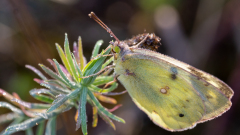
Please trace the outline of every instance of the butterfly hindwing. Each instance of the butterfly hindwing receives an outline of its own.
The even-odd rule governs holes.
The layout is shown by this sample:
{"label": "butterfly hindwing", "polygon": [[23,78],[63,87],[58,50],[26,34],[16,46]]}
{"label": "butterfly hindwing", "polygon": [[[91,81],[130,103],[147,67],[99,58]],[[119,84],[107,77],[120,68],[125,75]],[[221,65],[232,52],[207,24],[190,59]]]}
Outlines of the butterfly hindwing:
{"label": "butterfly hindwing", "polygon": [[[154,122],[156,124],[170,131],[180,131],[194,127],[198,123],[213,118],[221,114],[229,108],[231,104],[230,103],[229,98],[220,91],[219,88],[193,73],[185,70],[182,66],[190,66],[181,62],[180,63],[181,66],[177,66],[179,61],[175,60],[175,64],[169,62],[165,55],[142,49],[132,49],[130,53],[120,54],[120,58],[116,60],[115,72],[120,75],[118,78],[128,91],[133,100],[141,110],[143,110]],[[192,70],[203,74],[205,73],[192,67]]]}
{"label": "butterfly hindwing", "polygon": [[212,119],[220,115],[225,112],[231,107],[231,103],[230,99],[232,98],[233,94],[233,92],[231,88],[223,82],[217,78],[211,75],[193,67],[187,64],[162,54],[147,50],[139,49],[134,49],[134,52],[137,53],[148,56],[154,60],[155,62],[162,63],[163,66],[168,65],[170,65],[174,67],[178,67],[178,71],[180,76],[184,77],[186,81],[187,81],[198,91],[200,95],[203,100],[206,107],[206,113],[201,121],[202,122]]}

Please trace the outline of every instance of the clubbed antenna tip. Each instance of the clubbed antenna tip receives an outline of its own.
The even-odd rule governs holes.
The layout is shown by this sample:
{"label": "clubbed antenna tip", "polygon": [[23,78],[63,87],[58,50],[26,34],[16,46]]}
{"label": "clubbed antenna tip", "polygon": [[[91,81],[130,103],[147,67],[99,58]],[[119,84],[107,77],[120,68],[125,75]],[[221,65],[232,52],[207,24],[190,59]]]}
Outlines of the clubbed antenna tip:
{"label": "clubbed antenna tip", "polygon": [[116,37],[109,27],[102,22],[96,15],[94,12],[90,12],[92,13],[88,14],[90,18],[91,18],[104,28],[109,34],[110,32],[110,36],[115,38],[118,42],[119,43],[120,43],[119,39]]}

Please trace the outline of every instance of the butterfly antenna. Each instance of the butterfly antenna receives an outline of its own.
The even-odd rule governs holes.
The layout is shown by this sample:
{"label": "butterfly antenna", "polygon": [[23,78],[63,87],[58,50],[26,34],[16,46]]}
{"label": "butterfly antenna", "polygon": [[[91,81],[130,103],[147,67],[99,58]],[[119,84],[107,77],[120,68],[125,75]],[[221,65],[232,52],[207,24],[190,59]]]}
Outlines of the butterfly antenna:
{"label": "butterfly antenna", "polygon": [[119,44],[120,42],[120,41],[114,34],[109,27],[102,22],[95,14],[96,13],[92,12],[89,14],[90,19],[91,18],[104,28],[108,33],[118,41]]}

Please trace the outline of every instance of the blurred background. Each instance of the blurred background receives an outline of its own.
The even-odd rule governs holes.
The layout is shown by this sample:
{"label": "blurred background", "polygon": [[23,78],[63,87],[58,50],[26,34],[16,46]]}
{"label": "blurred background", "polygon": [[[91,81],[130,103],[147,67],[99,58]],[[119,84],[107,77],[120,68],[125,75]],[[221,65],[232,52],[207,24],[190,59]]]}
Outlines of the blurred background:
{"label": "blurred background", "polygon": [[[199,135],[203,134],[208,135],[216,134],[220,135],[229,134],[240,134],[240,103],[239,99],[240,91],[240,0],[131,0],[0,0],[0,87],[10,93],[17,92],[24,101],[38,102],[29,95],[28,91],[36,87],[41,87],[32,80],[37,76],[29,70],[25,68],[26,64],[32,65],[38,68],[38,62],[50,66],[46,59],[53,58],[60,60],[55,47],[56,42],[63,46],[64,38],[64,33],[68,33],[70,44],[77,40],[79,35],[82,37],[84,53],[85,57],[89,60],[94,45],[97,40],[103,39],[105,48],[109,41],[113,40],[107,32],[91,19],[87,15],[93,10],[103,22],[108,25],[120,40],[128,39],[135,35],[145,32],[154,33],[162,39],[162,45],[159,50],[160,52],[187,63],[216,76],[228,84],[234,90],[235,94],[232,99],[233,105],[231,109],[220,117],[211,121],[197,125],[194,129],[175,133],[169,132],[157,126],[151,122],[147,115],[137,108],[127,93],[116,97],[118,103],[124,105],[113,113],[125,119],[127,124],[115,122],[116,126],[116,132],[100,118],[97,128],[91,128],[92,118],[92,111],[90,105],[87,106],[88,120],[88,131],[90,135],[152,135],[159,134],[163,135],[167,134],[182,135],[192,134]],[[81,131],[75,131],[75,122],[73,117],[76,110],[72,110],[63,114],[58,117],[57,130],[57,135],[80,135]],[[0,107],[0,115],[8,111]],[[126,90],[120,85],[116,91]],[[107,108],[112,108],[112,105],[104,104]],[[8,125],[0,126],[1,131]],[[25,133],[19,131],[16,135]],[[0,97],[1,101],[5,100]]]}

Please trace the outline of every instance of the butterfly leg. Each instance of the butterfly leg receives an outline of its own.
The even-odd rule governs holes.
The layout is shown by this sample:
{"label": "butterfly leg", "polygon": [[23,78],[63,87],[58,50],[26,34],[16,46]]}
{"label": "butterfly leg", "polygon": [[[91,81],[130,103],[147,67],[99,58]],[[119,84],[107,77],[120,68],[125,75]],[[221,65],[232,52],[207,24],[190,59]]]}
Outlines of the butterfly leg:
{"label": "butterfly leg", "polygon": [[114,80],[107,83],[105,85],[101,91],[110,85],[117,81],[117,77],[120,75],[114,75]]}
{"label": "butterfly leg", "polygon": [[113,56],[113,54],[104,55],[100,55],[100,54],[96,56],[91,59],[94,59],[100,56],[103,57]]}
{"label": "butterfly leg", "polygon": [[121,92],[114,92],[102,93],[102,95],[111,96],[121,95],[127,93],[127,90],[125,90]]}

